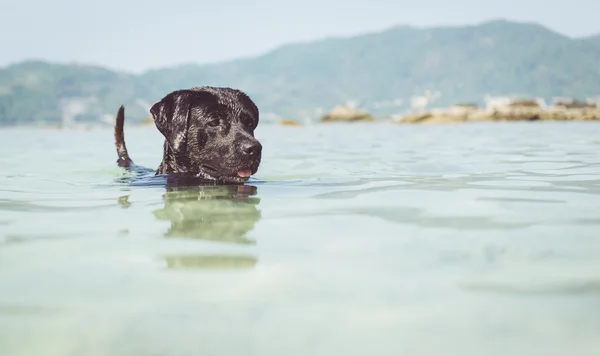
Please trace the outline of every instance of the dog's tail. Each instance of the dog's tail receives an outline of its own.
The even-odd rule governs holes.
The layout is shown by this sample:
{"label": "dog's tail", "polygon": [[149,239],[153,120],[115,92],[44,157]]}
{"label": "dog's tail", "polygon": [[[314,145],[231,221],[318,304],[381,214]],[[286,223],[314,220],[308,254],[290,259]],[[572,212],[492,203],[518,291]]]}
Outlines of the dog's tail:
{"label": "dog's tail", "polygon": [[117,162],[120,167],[128,168],[134,163],[130,158],[126,147],[124,135],[124,121],[125,117],[124,112],[125,110],[123,104],[119,109],[117,114],[116,119],[114,130],[115,143],[118,155],[118,159]]}

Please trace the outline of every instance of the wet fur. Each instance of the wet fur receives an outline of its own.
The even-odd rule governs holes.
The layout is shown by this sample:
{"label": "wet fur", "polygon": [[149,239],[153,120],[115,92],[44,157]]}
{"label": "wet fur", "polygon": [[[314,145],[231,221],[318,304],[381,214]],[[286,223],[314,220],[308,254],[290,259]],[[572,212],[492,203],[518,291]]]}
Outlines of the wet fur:
{"label": "wet fur", "polygon": [[[259,121],[259,110],[252,100],[242,91],[236,89],[205,86],[173,91],[152,106],[150,112],[157,128],[164,137],[162,161],[154,175],[167,175],[170,179],[192,180],[197,179],[225,183],[244,183],[249,178],[236,175],[239,170],[250,170],[252,174],[256,173],[261,162],[262,145],[254,136],[254,131]],[[122,105],[117,113],[114,131],[115,143],[118,156],[117,165],[131,171],[148,173],[148,168],[136,166],[127,151],[124,135],[125,110]]]}

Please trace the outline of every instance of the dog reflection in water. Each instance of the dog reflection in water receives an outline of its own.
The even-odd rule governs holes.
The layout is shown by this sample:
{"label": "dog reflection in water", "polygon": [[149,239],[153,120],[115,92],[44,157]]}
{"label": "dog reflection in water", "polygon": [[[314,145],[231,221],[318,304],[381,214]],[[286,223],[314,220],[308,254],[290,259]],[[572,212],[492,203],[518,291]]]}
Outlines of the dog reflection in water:
{"label": "dog reflection in water", "polygon": [[[158,220],[168,220],[171,224],[164,236],[172,238],[190,238],[225,243],[248,245],[254,245],[255,241],[247,237],[262,216],[257,206],[261,200],[256,197],[257,187],[249,185],[213,185],[211,186],[168,186],[167,191],[164,195],[164,208],[152,212]],[[227,255],[194,254],[165,256],[168,268],[252,268],[257,262],[255,257],[251,256]]]}

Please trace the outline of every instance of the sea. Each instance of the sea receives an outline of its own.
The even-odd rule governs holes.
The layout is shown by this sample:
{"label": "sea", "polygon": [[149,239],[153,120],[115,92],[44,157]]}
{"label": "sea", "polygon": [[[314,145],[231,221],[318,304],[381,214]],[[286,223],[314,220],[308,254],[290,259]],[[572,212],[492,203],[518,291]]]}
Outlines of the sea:
{"label": "sea", "polygon": [[[255,131],[264,148],[260,170],[244,185],[211,185],[172,189],[159,182],[134,185],[119,168],[111,128],[76,129],[8,128],[0,130],[0,356],[156,356],[213,355],[276,356],[391,355],[530,356],[598,355],[600,351],[600,122],[494,122],[440,125],[365,123],[310,124],[296,127],[263,124]],[[155,128],[130,126],[125,133],[130,156],[139,165],[156,169],[161,159],[163,138]]]}

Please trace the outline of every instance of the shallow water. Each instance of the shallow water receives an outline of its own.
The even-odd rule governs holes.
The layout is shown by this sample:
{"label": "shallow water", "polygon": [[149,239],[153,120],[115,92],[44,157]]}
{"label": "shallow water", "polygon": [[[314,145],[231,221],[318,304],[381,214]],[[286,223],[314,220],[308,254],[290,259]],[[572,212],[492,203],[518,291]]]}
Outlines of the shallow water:
{"label": "shallow water", "polygon": [[[496,123],[465,125],[409,126],[386,124],[320,125],[301,127],[258,126],[257,135],[264,145],[263,162],[254,182],[243,187],[208,187],[166,192],[164,186],[131,186],[115,183],[120,176],[110,129],[86,132],[13,129],[0,131],[0,288],[0,356],[153,355],[368,355],[597,355],[600,344],[600,125],[593,123]],[[126,128],[129,152],[137,164],[155,168],[160,161],[161,137],[153,128]]]}

